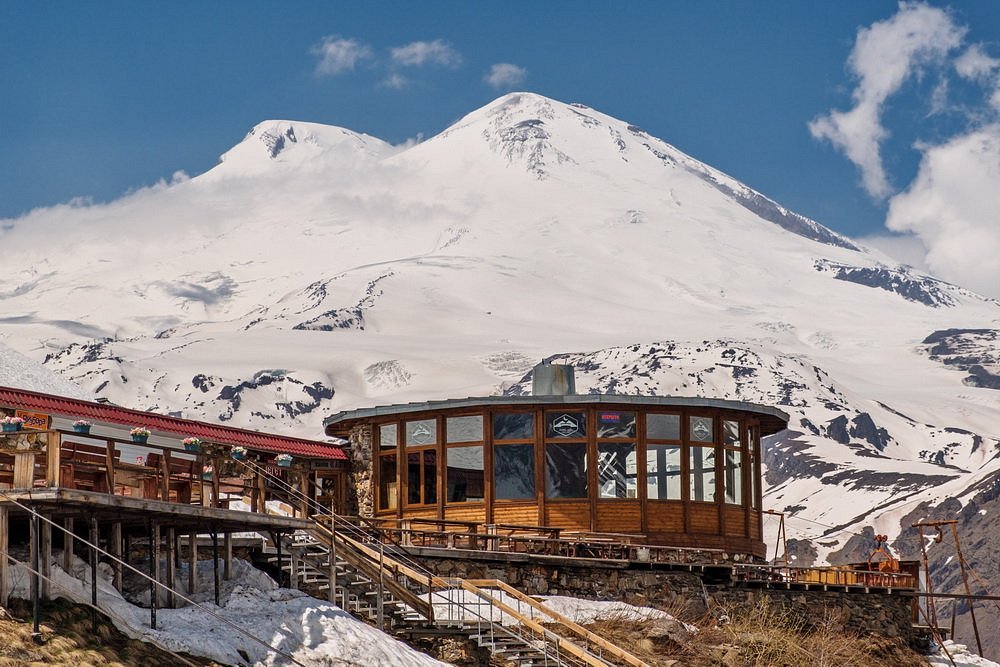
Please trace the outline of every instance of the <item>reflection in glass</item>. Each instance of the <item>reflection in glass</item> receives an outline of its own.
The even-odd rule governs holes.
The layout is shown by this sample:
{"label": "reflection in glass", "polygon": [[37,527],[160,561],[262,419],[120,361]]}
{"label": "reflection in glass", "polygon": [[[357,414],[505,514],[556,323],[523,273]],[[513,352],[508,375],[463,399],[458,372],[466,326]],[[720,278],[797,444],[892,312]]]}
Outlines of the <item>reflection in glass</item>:
{"label": "reflection in glass", "polygon": [[681,500],[681,446],[649,444],[646,452],[647,470],[647,498],[653,500]]}
{"label": "reflection in glass", "polygon": [[447,503],[483,501],[484,497],[484,446],[473,446],[471,447],[454,447],[446,449],[447,465],[446,477],[447,491]]}
{"label": "reflection in glass", "polygon": [[715,451],[712,447],[691,446],[689,450],[690,454],[690,501],[716,501],[715,476]]}
{"label": "reflection in glass", "polygon": [[586,436],[586,426],[585,413],[581,412],[557,412],[546,414],[546,438],[582,438]]}
{"label": "reflection in glass", "polygon": [[740,435],[739,422],[730,420],[723,420],[723,442],[725,446],[736,447],[740,447]]}
{"label": "reflection in glass", "polygon": [[659,414],[651,413],[647,415],[646,425],[647,427],[647,438],[651,439],[680,440],[680,415],[672,414]]}
{"label": "reflection in glass", "polygon": [[753,509],[758,509],[759,481],[755,464],[758,458],[759,442],[753,438],[754,434],[752,427],[746,428],[746,440],[749,446],[750,452],[749,467],[750,489],[750,504]]}
{"label": "reflection in glass", "polygon": [[534,445],[528,444],[496,446],[493,451],[494,463],[494,485],[495,499],[500,500],[534,499],[536,494],[535,487],[535,474]]}
{"label": "reflection in glass", "polygon": [[493,415],[493,440],[533,439],[534,413],[501,413]]}
{"label": "reflection in glass", "polygon": [[742,452],[739,450],[725,450],[724,490],[725,498],[725,502],[733,504],[742,504],[743,500],[742,491],[743,486],[742,481]]}
{"label": "reflection in glass", "polygon": [[604,411],[598,410],[596,417],[598,438],[635,438],[635,412]]}
{"label": "reflection in glass", "polygon": [[436,483],[437,479],[436,452],[431,450],[407,454],[407,504],[432,504],[436,502]]}
{"label": "reflection in glass", "polygon": [[599,498],[637,498],[637,464],[635,447],[634,443],[599,443],[598,451]]}
{"label": "reflection in glass", "polygon": [[482,415],[472,415],[470,416],[448,417],[446,421],[446,443],[477,442],[483,440],[483,419]]}
{"label": "reflection in glass", "polygon": [[587,483],[586,447],[583,443],[565,444],[558,444],[548,443],[545,450],[546,460],[546,493],[548,498],[587,498]]}
{"label": "reflection in glass", "polygon": [[709,417],[690,416],[690,438],[692,441],[705,442],[714,442],[713,419]]}
{"label": "reflection in glass", "polygon": [[378,456],[379,464],[379,493],[378,506],[380,510],[387,510],[396,509],[398,505],[397,474],[397,454]]}
{"label": "reflection in glass", "polygon": [[379,434],[380,448],[393,448],[397,446],[397,426],[394,422],[390,424],[382,424],[379,428]]}
{"label": "reflection in glass", "polygon": [[436,427],[436,420],[431,419],[414,421],[405,423],[406,443],[406,447],[435,444],[437,440]]}

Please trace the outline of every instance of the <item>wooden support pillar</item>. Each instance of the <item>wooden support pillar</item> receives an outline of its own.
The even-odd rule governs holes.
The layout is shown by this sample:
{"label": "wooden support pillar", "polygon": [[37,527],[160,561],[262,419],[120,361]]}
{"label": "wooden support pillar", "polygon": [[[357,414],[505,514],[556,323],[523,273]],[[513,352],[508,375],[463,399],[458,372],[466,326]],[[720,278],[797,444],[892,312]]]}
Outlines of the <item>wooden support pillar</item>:
{"label": "wooden support pillar", "polygon": [[220,474],[222,463],[222,459],[218,457],[214,457],[212,463],[213,473],[211,477],[212,501],[212,507],[218,508],[222,507]]}
{"label": "wooden support pillar", "polygon": [[159,526],[156,522],[152,522],[149,527],[148,536],[149,540],[148,545],[148,554],[150,562],[149,570],[150,582],[150,628],[156,630],[157,618],[156,613],[158,605],[159,589],[157,585],[160,579],[159,574],[159,535],[160,531]]}
{"label": "wooden support pillar", "polygon": [[111,535],[107,550],[117,559],[112,561],[113,579],[113,585],[116,590],[122,592],[122,583],[123,567],[121,561],[123,557],[122,522],[113,522],[111,528]]}
{"label": "wooden support pillar", "polygon": [[337,572],[336,565],[336,515],[333,511],[333,501],[331,501],[330,540],[329,548],[328,575],[329,586],[328,595],[328,601],[336,603]]}
{"label": "wooden support pillar", "polygon": [[92,609],[91,610],[92,630],[96,636],[98,623],[96,610],[98,597],[97,582],[97,576],[98,554],[96,549],[99,539],[99,526],[96,518],[91,514],[90,523],[90,527],[89,540],[93,546],[90,547],[91,600]]}
{"label": "wooden support pillar", "polygon": [[161,501],[169,502],[170,463],[170,451],[164,449],[160,458],[160,489]]}
{"label": "wooden support pillar", "polygon": [[180,569],[183,563],[183,559],[180,547],[180,534],[175,531],[174,537],[175,543],[174,549],[176,564],[176,568]]}
{"label": "wooden support pillar", "polygon": [[213,527],[211,534],[213,553],[214,596],[215,605],[220,607],[220,580],[219,565],[218,542],[218,534],[215,528]]}
{"label": "wooden support pillar", "polygon": [[63,534],[63,570],[68,573],[72,571],[72,567],[74,551],[74,518],[65,518],[63,524],[64,529]]}
{"label": "wooden support pillar", "polygon": [[308,518],[311,514],[309,502],[310,497],[309,493],[310,475],[311,474],[308,468],[304,468],[300,474],[299,485],[300,499],[300,509],[302,518]]}
{"label": "wooden support pillar", "polygon": [[188,595],[193,596],[197,591],[197,565],[198,561],[197,546],[197,534],[191,532],[188,536],[188,562],[189,566],[188,587]]}
{"label": "wooden support pillar", "polygon": [[299,550],[293,546],[289,548],[290,567],[289,584],[289,588],[298,589],[299,554]]}
{"label": "wooden support pillar", "polygon": [[232,539],[232,533],[228,531],[224,533],[224,544],[223,548],[224,554],[224,569],[223,576],[224,580],[228,581],[232,579],[233,546]]}
{"label": "wooden support pillar", "polygon": [[7,505],[0,505],[0,607],[7,607],[8,603],[10,587],[8,552],[9,540],[9,510]]}
{"label": "wooden support pillar", "polygon": [[40,530],[40,550],[41,598],[45,600],[50,599],[50,587],[52,555],[52,528],[50,523],[45,519],[49,518],[44,516],[39,518]]}
{"label": "wooden support pillar", "polygon": [[57,432],[53,433],[49,432],[46,438],[46,485],[49,487],[59,487],[61,484],[61,468],[60,464],[61,434]]}
{"label": "wooden support pillar", "polygon": [[167,528],[166,545],[166,564],[167,570],[166,574],[167,598],[167,607],[172,609],[176,607],[175,585],[176,577],[176,530],[173,526]]}
{"label": "wooden support pillar", "polygon": [[33,511],[30,517],[29,529],[30,551],[30,559],[32,571],[31,578],[31,596],[33,612],[33,637],[37,639],[40,638],[40,584],[38,572],[39,572],[39,534],[40,532],[38,515]]}
{"label": "wooden support pillar", "polygon": [[267,514],[266,503],[266,481],[265,477],[261,472],[260,466],[256,469],[255,480],[256,484],[257,504],[256,511],[262,514]]}

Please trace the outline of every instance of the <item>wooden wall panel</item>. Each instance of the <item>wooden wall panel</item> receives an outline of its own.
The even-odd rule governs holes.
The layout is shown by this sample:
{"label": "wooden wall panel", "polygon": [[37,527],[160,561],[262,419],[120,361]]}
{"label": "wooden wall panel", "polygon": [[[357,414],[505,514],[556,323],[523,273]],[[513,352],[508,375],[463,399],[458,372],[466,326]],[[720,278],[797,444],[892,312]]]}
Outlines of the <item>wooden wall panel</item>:
{"label": "wooden wall panel", "polygon": [[761,517],[758,511],[750,511],[750,537],[757,539],[762,539],[761,526]]}
{"label": "wooden wall panel", "polygon": [[429,518],[434,519],[438,518],[438,510],[436,507],[418,508],[411,507],[404,509],[404,518]]}
{"label": "wooden wall panel", "polygon": [[474,521],[480,523],[485,523],[485,507],[483,503],[470,503],[466,505],[452,506],[446,506],[444,517],[447,520],[462,521]]}
{"label": "wooden wall panel", "polygon": [[684,504],[680,502],[665,502],[649,501],[647,509],[647,522],[650,533],[684,533]]}
{"label": "wooden wall panel", "polygon": [[739,537],[745,536],[746,530],[746,526],[745,522],[746,516],[746,512],[742,507],[733,505],[724,505],[725,519],[725,532],[726,536]]}
{"label": "wooden wall panel", "polygon": [[492,523],[503,524],[514,524],[534,526],[542,525],[542,521],[539,520],[539,514],[537,505],[533,503],[525,505],[519,504],[495,503],[493,513],[493,519]]}
{"label": "wooden wall panel", "polygon": [[547,502],[545,508],[545,520],[544,525],[564,528],[568,530],[585,531],[591,531],[589,500],[567,502]]}
{"label": "wooden wall panel", "polygon": [[691,532],[695,534],[712,535],[717,535],[720,529],[719,514],[719,509],[717,505],[704,503],[688,503],[688,509],[690,516],[690,520]]}
{"label": "wooden wall panel", "polygon": [[641,507],[639,501],[609,502],[599,502],[597,506],[597,530],[601,532],[630,533],[638,533],[642,530],[641,521]]}

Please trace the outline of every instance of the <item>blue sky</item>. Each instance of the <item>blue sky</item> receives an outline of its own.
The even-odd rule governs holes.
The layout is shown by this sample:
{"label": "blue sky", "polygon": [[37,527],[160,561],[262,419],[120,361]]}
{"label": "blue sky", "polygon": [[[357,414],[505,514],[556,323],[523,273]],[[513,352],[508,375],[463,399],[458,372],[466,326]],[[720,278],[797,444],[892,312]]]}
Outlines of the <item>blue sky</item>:
{"label": "blue sky", "polygon": [[[512,89],[529,90],[567,102],[580,102],[635,124],[799,212],[853,237],[882,233],[889,205],[914,182],[928,145],[939,145],[991,121],[992,57],[1000,57],[1000,2],[906,4],[877,0],[834,2],[485,2],[61,2],[0,0],[0,133],[0,219],[83,196],[102,203],[180,171],[195,175],[208,169],[258,121],[279,118],[336,124],[396,142],[435,134],[461,116]],[[847,112],[857,100],[865,75],[849,64],[860,30],[922,14],[931,22],[944,20],[955,31],[937,53],[915,53],[898,85],[876,102],[883,190],[864,187],[873,167],[848,159],[852,140],[829,130],[825,135],[809,125],[835,111]],[[958,77],[953,61],[975,44],[987,61],[977,76]],[[506,80],[486,80],[497,64],[505,64]],[[883,40],[888,53],[899,53],[891,34]],[[924,40],[949,38],[939,31]]]}

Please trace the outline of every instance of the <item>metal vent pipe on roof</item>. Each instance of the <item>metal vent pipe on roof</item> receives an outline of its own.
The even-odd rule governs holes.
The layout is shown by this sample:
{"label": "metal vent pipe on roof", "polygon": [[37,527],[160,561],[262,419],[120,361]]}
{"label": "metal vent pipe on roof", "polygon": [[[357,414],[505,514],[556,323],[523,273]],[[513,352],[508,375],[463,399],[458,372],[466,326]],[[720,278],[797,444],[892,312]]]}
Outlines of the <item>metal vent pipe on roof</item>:
{"label": "metal vent pipe on roof", "polygon": [[536,396],[563,396],[576,394],[574,369],[573,365],[556,364],[544,361],[534,367],[532,373],[532,394]]}

